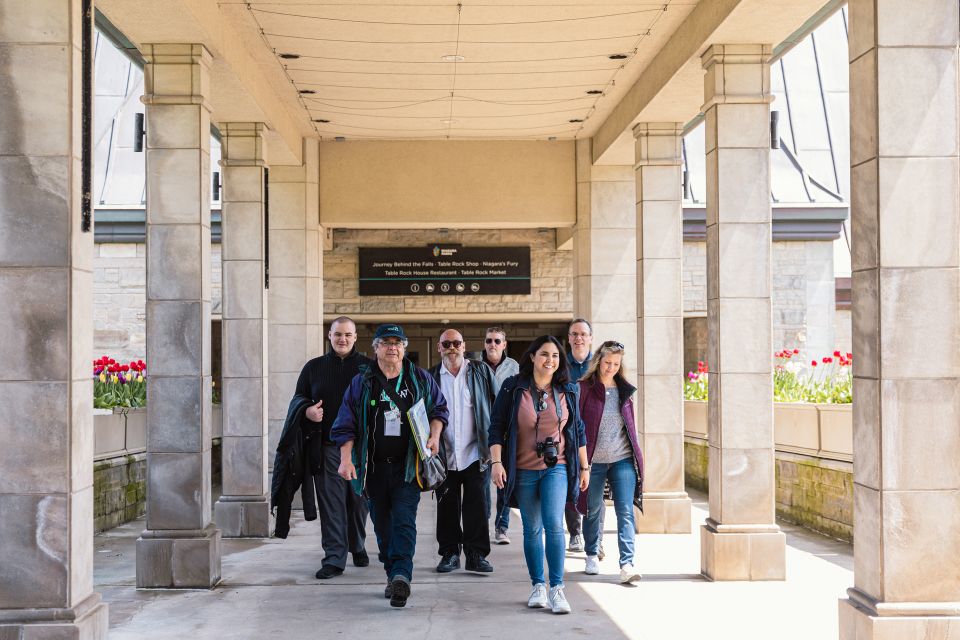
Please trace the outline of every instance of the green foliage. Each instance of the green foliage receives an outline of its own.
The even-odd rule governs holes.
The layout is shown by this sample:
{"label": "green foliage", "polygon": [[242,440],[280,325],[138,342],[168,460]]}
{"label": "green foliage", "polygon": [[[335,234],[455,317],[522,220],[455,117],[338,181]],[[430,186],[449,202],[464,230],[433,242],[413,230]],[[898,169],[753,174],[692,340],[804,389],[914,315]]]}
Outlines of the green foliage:
{"label": "green foliage", "polygon": [[[775,353],[775,364],[773,378],[773,394],[775,402],[798,402],[836,404],[852,404],[852,353],[842,354],[836,350],[832,356],[827,356],[818,361],[813,359],[808,366],[798,362],[799,350],[785,351]],[[699,361],[697,372],[689,372],[684,383],[684,399],[706,401],[708,397],[708,364]]]}

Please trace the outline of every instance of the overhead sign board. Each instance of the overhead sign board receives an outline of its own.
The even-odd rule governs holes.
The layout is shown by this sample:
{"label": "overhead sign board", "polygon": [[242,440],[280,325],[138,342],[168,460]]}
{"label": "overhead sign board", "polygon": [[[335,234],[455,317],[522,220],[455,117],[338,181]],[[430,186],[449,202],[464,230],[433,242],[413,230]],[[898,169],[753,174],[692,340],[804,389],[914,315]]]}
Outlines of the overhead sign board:
{"label": "overhead sign board", "polygon": [[531,260],[529,247],[465,247],[457,245],[430,245],[422,247],[359,248],[359,292],[360,296],[387,295],[528,295],[531,291]]}

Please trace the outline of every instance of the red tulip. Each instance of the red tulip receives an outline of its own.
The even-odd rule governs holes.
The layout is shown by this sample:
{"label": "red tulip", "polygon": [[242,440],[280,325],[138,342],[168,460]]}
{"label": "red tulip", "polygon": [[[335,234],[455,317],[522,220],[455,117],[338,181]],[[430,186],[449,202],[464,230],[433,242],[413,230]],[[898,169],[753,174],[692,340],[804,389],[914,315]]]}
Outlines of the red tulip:
{"label": "red tulip", "polygon": [[833,356],[838,358],[841,357],[841,353],[837,350],[836,349],[833,353]]}
{"label": "red tulip", "polygon": [[818,364],[816,360],[812,360],[811,362],[811,366],[814,367],[816,367]]}
{"label": "red tulip", "polygon": [[822,363],[828,364],[833,362],[833,359],[830,357],[824,357],[822,361],[824,362]]}
{"label": "red tulip", "polygon": [[796,355],[799,354],[799,350],[795,348],[792,353]]}

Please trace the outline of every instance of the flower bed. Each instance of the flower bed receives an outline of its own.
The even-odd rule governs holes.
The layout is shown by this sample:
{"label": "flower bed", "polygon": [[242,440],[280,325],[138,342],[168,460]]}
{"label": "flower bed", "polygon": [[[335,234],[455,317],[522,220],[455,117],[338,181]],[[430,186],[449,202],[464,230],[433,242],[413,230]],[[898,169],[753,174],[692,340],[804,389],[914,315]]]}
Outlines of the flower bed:
{"label": "flower bed", "polygon": [[146,403],[146,369],[145,364],[142,360],[132,361],[127,364],[122,364],[107,356],[103,356],[99,359],[93,361],[94,393],[94,409],[111,409],[115,407],[143,407]]}
{"label": "flower bed", "polygon": [[[773,377],[773,389],[774,401],[787,403],[852,404],[852,353],[843,353],[834,351],[832,356],[826,356],[819,360],[813,360],[807,365],[799,362],[799,349],[780,351],[774,354],[775,362]],[[706,362],[700,361],[696,372],[690,370],[684,383],[684,399],[707,401],[709,386],[709,366]]]}

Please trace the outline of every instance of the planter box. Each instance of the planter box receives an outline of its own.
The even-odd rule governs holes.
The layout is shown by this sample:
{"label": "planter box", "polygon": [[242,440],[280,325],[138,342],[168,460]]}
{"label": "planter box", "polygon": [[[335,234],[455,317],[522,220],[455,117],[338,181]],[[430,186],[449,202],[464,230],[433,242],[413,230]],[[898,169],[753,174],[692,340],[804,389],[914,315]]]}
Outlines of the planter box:
{"label": "planter box", "polygon": [[[843,461],[852,461],[852,404],[774,403],[775,450]],[[707,401],[684,401],[684,426],[685,436],[698,439],[707,439]]]}
{"label": "planter box", "polygon": [[701,401],[684,401],[684,427],[685,435],[705,439],[708,437],[708,411],[707,402]]}
{"label": "planter box", "polygon": [[211,414],[211,428],[212,438],[222,438],[223,431],[222,408],[222,404],[213,404]]}
{"label": "planter box", "polygon": [[125,431],[125,417],[121,414],[117,414],[108,409],[94,409],[94,459],[101,459],[119,455],[124,452],[126,440]]}

